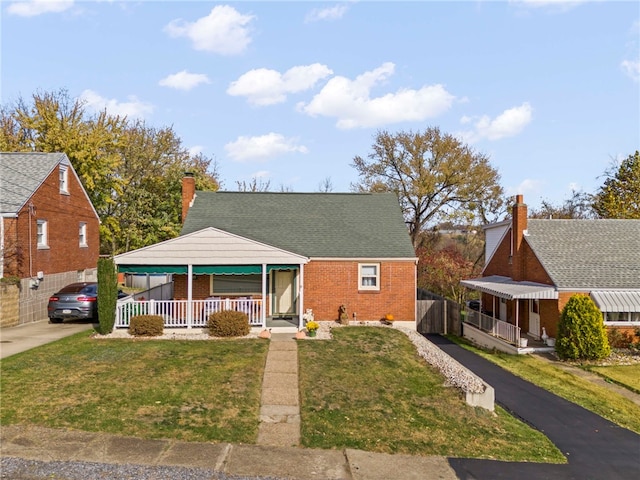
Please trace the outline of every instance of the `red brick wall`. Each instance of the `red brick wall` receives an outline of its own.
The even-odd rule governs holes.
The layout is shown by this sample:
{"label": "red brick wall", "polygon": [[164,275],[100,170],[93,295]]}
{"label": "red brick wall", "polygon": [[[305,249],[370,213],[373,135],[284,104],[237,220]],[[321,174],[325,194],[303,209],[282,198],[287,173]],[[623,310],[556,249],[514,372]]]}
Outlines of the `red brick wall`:
{"label": "red brick wall", "polygon": [[[76,176],[69,169],[68,182],[69,194],[61,194],[59,188],[59,172],[57,167],[34,194],[30,200],[34,207],[33,215],[29,216],[29,209],[26,205],[19,213],[16,223],[16,243],[21,253],[18,265],[11,267],[12,271],[5,270],[4,275],[16,275],[22,278],[36,275],[41,270],[45,275],[92,268],[96,268],[99,254],[99,222]],[[47,240],[48,248],[37,248],[37,220],[47,220]],[[79,247],[79,222],[87,223],[87,247]],[[31,233],[28,229],[31,222]]]}
{"label": "red brick wall", "polygon": [[[415,321],[416,277],[416,267],[413,261],[380,261],[380,291],[358,291],[358,261],[313,261],[304,266],[304,309],[313,309],[316,320],[337,320],[339,306],[345,303],[351,320],[355,311],[359,320],[378,320],[388,313],[392,314],[397,321]],[[208,276],[196,276],[193,286],[193,299],[203,299],[210,295]],[[187,277],[183,275],[174,275],[174,295],[177,300],[187,298]]]}
{"label": "red brick wall", "polygon": [[359,320],[378,320],[388,313],[393,314],[396,320],[407,321],[415,321],[416,277],[416,264],[411,261],[380,261],[380,291],[358,291],[358,265],[362,262],[352,261],[311,261],[305,268],[305,308],[312,308],[317,320],[337,320],[339,306],[344,303],[351,319],[355,311]]}

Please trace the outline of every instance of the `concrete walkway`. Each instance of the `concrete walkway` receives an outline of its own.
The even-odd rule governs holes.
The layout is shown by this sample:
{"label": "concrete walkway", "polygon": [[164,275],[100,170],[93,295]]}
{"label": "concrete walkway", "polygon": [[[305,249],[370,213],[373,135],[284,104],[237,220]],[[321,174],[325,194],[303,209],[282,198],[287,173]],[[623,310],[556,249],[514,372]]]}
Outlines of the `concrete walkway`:
{"label": "concrete walkway", "polygon": [[258,445],[264,445],[288,447],[300,445],[300,411],[299,400],[297,343],[295,339],[295,334],[283,333],[277,333],[272,335],[268,352],[263,379],[261,399],[259,431],[257,441]]}

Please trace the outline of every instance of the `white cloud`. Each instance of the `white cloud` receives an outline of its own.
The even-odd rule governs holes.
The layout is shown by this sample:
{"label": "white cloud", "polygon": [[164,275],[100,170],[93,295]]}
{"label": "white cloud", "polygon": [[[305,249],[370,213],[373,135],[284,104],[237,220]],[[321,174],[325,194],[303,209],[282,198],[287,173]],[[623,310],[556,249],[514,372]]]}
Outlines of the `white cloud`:
{"label": "white cloud", "polygon": [[189,155],[192,157],[196,156],[200,154],[204,151],[204,146],[198,145],[194,145],[188,149]]}
{"label": "white cloud", "polygon": [[333,73],[327,66],[316,63],[311,65],[293,67],[283,74],[274,70],[262,68],[249,71],[230,84],[227,93],[233,96],[245,96],[251,104],[263,106],[285,102],[287,93],[295,93],[312,88],[317,82]]}
{"label": "white cloud", "polygon": [[85,103],[87,107],[97,112],[105,110],[112,115],[125,116],[129,118],[142,118],[146,115],[152,113],[154,109],[153,105],[140,101],[134,96],[130,96],[128,102],[120,102],[114,99],[108,99],[101,96],[97,93],[91,90],[86,90],[81,93],[80,97]]}
{"label": "white cloud", "polygon": [[633,81],[640,82],[640,60],[624,60],[620,65],[624,73],[630,77]]}
{"label": "white cloud", "polygon": [[314,9],[310,12],[309,12],[305,18],[305,23],[316,22],[314,21],[336,20],[341,19],[348,10],[348,6],[344,5],[334,5],[336,6],[320,9]]}
{"label": "white cloud", "polygon": [[73,6],[74,2],[73,0],[32,0],[28,1],[12,2],[7,8],[7,13],[19,16],[30,17],[48,13],[59,13],[69,9]]}
{"label": "white cloud", "polygon": [[308,151],[307,147],[303,145],[298,145],[296,139],[290,138],[285,138],[283,135],[271,132],[265,135],[252,137],[244,136],[240,136],[236,140],[225,145],[224,148],[230,158],[237,161],[258,160],[265,160],[272,157],[287,153],[297,152],[306,154]]}
{"label": "white cloud", "polygon": [[251,41],[249,25],[255,16],[241,14],[231,6],[219,5],[212,9],[208,16],[200,18],[194,22],[190,22],[180,19],[173,20],[163,29],[172,37],[188,37],[196,50],[207,51],[224,55],[235,55],[244,52]]}
{"label": "white cloud", "polygon": [[211,83],[207,75],[190,73],[185,70],[169,75],[159,81],[159,85],[186,91],[190,90],[203,83]]}
{"label": "white cloud", "polygon": [[541,181],[533,179],[524,179],[518,186],[514,187],[507,187],[505,193],[510,196],[519,194],[523,194],[525,197],[530,195],[539,194],[542,190],[544,185]]}
{"label": "white cloud", "polygon": [[[473,130],[461,132],[460,134],[466,142],[473,143],[483,139],[494,140],[515,136],[521,132],[532,120],[532,106],[526,101],[523,105],[506,110],[494,119],[485,115],[476,120],[473,126]],[[461,118],[461,124],[468,124],[473,122],[474,120],[466,115]]]}
{"label": "white cloud", "polygon": [[339,76],[332,78],[308,104],[298,103],[298,110],[311,116],[319,115],[338,118],[337,127],[343,129],[362,127],[374,127],[406,121],[421,121],[438,115],[449,109],[455,97],[446,91],[442,85],[425,86],[418,90],[408,89],[401,89],[394,93],[390,93],[380,97],[371,98],[370,94],[373,87],[385,82],[387,78],[394,73],[395,65],[389,62],[372,71],[366,72],[352,80]]}
{"label": "white cloud", "polygon": [[561,12],[565,12],[577,6],[591,0],[509,0],[509,3],[521,8],[536,8],[543,9],[541,8],[552,9]]}

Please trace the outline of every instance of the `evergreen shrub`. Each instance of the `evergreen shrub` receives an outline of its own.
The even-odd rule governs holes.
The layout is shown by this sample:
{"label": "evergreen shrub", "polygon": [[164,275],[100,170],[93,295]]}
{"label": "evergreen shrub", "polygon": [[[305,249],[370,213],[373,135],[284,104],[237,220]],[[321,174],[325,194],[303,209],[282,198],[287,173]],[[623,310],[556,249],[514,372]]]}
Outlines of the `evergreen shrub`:
{"label": "evergreen shrub", "polygon": [[604,325],[602,314],[590,297],[580,294],[576,294],[571,297],[563,309],[558,327],[558,331],[556,343],[556,352],[561,359],[582,360],[590,360],[601,359],[609,356],[611,350]]}
{"label": "evergreen shrub", "polygon": [[209,316],[207,326],[210,336],[221,337],[236,337],[249,335],[250,327],[248,317],[245,313],[232,310],[224,310],[210,314]]}
{"label": "evergreen shrub", "polygon": [[108,334],[112,332],[115,321],[115,316],[118,292],[117,275],[115,264],[112,258],[102,257],[98,259],[97,267],[98,287],[98,312],[99,330],[101,334]]}
{"label": "evergreen shrub", "polygon": [[164,324],[164,320],[162,316],[156,315],[139,315],[131,317],[129,327],[129,334],[136,336],[159,336],[163,334]]}

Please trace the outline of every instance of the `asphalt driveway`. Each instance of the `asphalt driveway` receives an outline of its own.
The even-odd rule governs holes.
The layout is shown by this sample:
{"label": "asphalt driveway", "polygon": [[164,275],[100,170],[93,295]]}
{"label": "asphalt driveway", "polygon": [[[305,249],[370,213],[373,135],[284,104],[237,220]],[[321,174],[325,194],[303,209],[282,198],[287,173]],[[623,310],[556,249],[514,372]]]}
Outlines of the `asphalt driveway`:
{"label": "asphalt driveway", "polygon": [[472,459],[448,459],[460,479],[466,480],[515,479],[521,480],[534,479],[626,480],[640,478],[640,435],[619,426],[583,408],[534,385],[506,371],[498,366],[438,335],[426,335],[429,340],[494,387],[496,403],[523,421],[542,432],[564,453],[568,460],[568,465],[553,465],[501,462]]}

